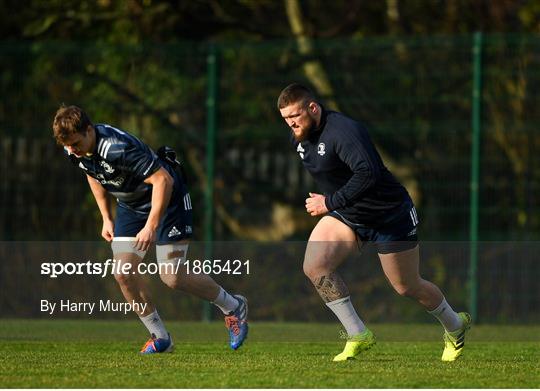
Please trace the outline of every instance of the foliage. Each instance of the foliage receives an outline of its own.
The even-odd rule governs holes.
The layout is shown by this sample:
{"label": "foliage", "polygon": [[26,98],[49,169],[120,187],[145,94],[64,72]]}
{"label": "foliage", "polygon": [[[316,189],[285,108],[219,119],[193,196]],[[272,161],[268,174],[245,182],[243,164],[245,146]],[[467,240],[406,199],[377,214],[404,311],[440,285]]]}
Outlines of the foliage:
{"label": "foliage", "polygon": [[[207,0],[176,2],[148,0],[27,1],[24,7],[12,0],[0,2],[0,87],[4,98],[0,102],[0,239],[99,239],[100,217],[81,174],[67,163],[51,137],[51,120],[60,103],[82,105],[96,122],[107,122],[134,133],[155,148],[166,143],[179,150],[188,170],[195,214],[195,239],[202,239],[206,174],[207,57],[211,45],[217,48],[219,65],[214,238],[221,240],[304,240],[316,221],[303,213],[304,196],[315,187],[288,144],[287,130],[275,108],[275,98],[289,81],[311,82],[305,64],[317,63],[331,86],[321,97],[324,102],[334,103],[344,112],[371,125],[371,133],[391,170],[407,185],[421,214],[420,238],[436,240],[465,240],[469,234],[472,49],[471,33],[480,29],[486,33],[483,50],[483,116],[480,197],[480,239],[535,240],[540,236],[540,220],[538,210],[539,161],[535,153],[540,145],[538,129],[538,60],[540,6],[538,2],[433,1],[391,0],[374,2],[320,1],[227,1]],[[506,270],[510,256],[499,257],[489,250],[482,265],[487,283],[482,284],[485,298],[500,285],[513,292],[518,280],[522,288],[538,278],[537,268],[529,264],[530,274],[510,278]],[[435,257],[425,260],[453,292],[464,292],[460,278],[465,276],[462,265],[457,278],[451,266]],[[301,50],[289,24],[294,20],[287,11],[287,4],[299,5],[302,32],[312,44],[312,50]],[[354,292],[365,297],[384,289],[384,279],[361,275],[367,283]],[[262,309],[261,317],[285,319],[292,313],[285,301]],[[513,300],[506,302],[498,297],[490,304],[489,317],[500,310],[501,320],[514,315]],[[306,283],[300,274],[283,281],[279,273],[269,284],[273,291]],[[375,315],[394,318],[404,315],[381,305],[372,309]],[[522,313],[537,308],[538,300],[527,296]],[[301,262],[301,254],[283,254],[290,262]],[[273,260],[264,271],[278,273]]]}

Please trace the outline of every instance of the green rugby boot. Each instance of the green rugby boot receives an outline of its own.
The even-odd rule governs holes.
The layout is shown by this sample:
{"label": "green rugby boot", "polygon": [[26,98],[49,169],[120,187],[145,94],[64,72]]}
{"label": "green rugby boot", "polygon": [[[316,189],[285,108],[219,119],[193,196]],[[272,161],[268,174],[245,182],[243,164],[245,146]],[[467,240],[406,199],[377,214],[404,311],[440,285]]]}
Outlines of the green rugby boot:
{"label": "green rugby boot", "polygon": [[463,324],[461,328],[455,331],[449,332],[445,330],[443,337],[445,344],[444,350],[442,355],[441,360],[445,362],[450,362],[454,361],[461,356],[463,351],[466,331],[470,329],[472,321],[470,314],[463,312],[458,313],[458,314],[462,320]]}
{"label": "green rugby boot", "polygon": [[376,344],[376,340],[373,334],[370,330],[366,328],[362,333],[349,337],[346,343],[344,350],[339,354],[334,357],[333,361],[338,362],[353,359],[360,353],[368,350]]}

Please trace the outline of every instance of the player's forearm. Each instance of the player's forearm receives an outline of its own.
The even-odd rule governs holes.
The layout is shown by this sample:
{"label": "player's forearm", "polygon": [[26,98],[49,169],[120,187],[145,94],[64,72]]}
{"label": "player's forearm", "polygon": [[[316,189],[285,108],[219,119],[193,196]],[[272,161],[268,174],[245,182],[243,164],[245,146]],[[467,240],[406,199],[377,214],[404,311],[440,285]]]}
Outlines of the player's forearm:
{"label": "player's forearm", "polygon": [[88,181],[89,185],[97,204],[103,219],[103,221],[112,221],[112,215],[110,205],[110,201],[107,192],[94,178],[88,177]]}
{"label": "player's forearm", "polygon": [[326,197],[325,204],[329,211],[344,207],[353,203],[358,199],[371,187],[375,184],[378,178],[377,176],[371,173],[355,173],[344,186],[334,193]]}
{"label": "player's forearm", "polygon": [[104,197],[96,198],[96,200],[97,204],[103,219],[103,221],[112,221],[112,216],[110,204],[110,201],[106,193],[102,196]]}
{"label": "player's forearm", "polygon": [[169,176],[164,176],[153,183],[152,196],[152,205],[146,225],[150,228],[155,230],[159,225],[161,219],[170,201],[171,196],[173,188],[173,179]]}

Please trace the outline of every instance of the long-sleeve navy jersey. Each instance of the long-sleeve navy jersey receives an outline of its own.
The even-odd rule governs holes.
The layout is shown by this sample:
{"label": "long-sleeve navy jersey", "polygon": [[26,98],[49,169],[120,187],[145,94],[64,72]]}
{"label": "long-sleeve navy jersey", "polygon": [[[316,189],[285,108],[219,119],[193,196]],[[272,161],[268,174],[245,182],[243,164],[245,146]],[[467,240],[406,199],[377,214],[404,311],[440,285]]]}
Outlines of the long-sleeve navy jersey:
{"label": "long-sleeve navy jersey", "polygon": [[374,227],[392,220],[403,204],[411,201],[406,190],[383,164],[382,160],[370,138],[366,127],[361,123],[351,119],[341,113],[323,110],[320,123],[317,129],[312,130],[307,140],[300,142],[292,140],[304,166],[313,177],[320,189],[326,197],[326,206],[329,211],[337,211],[353,223]]}
{"label": "long-sleeve navy jersey", "polygon": [[157,156],[149,147],[134,136],[126,132],[105,124],[98,124],[94,126],[96,135],[96,146],[92,155],[78,158],[74,155],[69,155],[71,161],[100,183],[107,191],[115,197],[120,205],[142,212],[148,212],[151,208],[151,202],[152,186],[143,181],[157,171],[161,166]]}

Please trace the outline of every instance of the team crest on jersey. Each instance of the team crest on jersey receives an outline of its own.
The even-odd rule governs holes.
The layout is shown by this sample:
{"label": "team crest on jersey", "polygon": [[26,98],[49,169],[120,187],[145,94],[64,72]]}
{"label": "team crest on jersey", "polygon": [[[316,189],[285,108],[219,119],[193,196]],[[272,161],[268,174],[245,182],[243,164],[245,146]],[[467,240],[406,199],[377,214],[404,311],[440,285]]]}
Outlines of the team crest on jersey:
{"label": "team crest on jersey", "polygon": [[114,172],[114,170],[107,162],[102,160],[101,162],[100,160],[100,165],[103,167],[106,172],[110,174]]}
{"label": "team crest on jersey", "polygon": [[105,185],[107,184],[112,185],[118,187],[120,187],[123,183],[125,179],[125,178],[121,176],[114,179],[108,180],[102,175],[104,174],[97,174],[97,178],[101,184]]}
{"label": "team crest on jersey", "polygon": [[304,160],[304,153],[305,151],[301,144],[299,143],[297,147],[297,151],[299,154],[302,160],[303,158]]}
{"label": "team crest on jersey", "polygon": [[321,143],[318,144],[318,149],[317,153],[321,156],[324,156],[326,152],[325,149],[325,144],[321,142]]}

